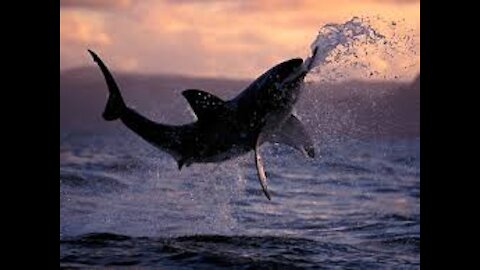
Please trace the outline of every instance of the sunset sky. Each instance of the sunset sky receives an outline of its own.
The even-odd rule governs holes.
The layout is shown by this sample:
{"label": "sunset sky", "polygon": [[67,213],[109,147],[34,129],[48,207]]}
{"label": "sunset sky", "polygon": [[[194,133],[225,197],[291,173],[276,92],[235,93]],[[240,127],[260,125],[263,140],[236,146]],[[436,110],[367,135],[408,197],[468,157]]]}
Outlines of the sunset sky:
{"label": "sunset sky", "polygon": [[418,52],[412,61],[418,71],[420,61],[419,57],[420,5],[419,1],[399,0],[266,0],[262,1],[218,0],[197,1],[187,0],[61,0],[60,19],[60,70],[76,67],[93,65],[86,51],[87,47],[96,50],[112,70],[128,71],[142,73],[160,73],[241,78],[250,78],[255,77],[274,64],[288,58],[309,56],[310,45],[323,25],[327,23],[342,23],[356,16],[380,16],[388,20],[394,20],[401,23],[397,35],[408,29],[408,34],[414,36]]}

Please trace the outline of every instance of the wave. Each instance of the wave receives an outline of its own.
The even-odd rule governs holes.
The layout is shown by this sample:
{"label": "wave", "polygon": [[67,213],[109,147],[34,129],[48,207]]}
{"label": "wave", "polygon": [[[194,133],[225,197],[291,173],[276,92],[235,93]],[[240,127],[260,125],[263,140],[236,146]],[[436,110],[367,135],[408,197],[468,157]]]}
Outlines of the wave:
{"label": "wave", "polygon": [[[207,269],[231,268],[240,269],[324,269],[344,267],[379,269],[391,260],[387,254],[373,250],[361,249],[355,246],[346,244],[326,242],[320,242],[302,238],[271,236],[236,236],[214,235],[196,235],[166,238],[133,237],[108,233],[93,233],[61,240],[61,257],[60,262],[62,267],[113,266],[123,265],[148,266],[184,268]],[[399,238],[388,242],[402,243],[406,242],[410,244],[411,240]],[[399,261],[403,268],[408,268],[409,262]],[[415,264],[410,265],[413,269]]]}
{"label": "wave", "polygon": [[173,238],[154,238],[140,237],[136,238],[108,233],[94,233],[77,237],[61,240],[61,266],[84,266],[101,265],[106,266],[121,265],[164,266],[195,266],[195,268],[226,268],[235,267],[239,269],[270,268],[282,268],[297,269],[313,264],[303,258],[313,250],[316,242],[310,240],[298,238],[274,237],[226,236],[218,235],[203,235],[185,236]]}
{"label": "wave", "polygon": [[68,186],[72,188],[88,190],[95,193],[100,193],[117,192],[122,190],[128,187],[128,185],[124,183],[119,179],[112,175],[108,175],[104,173],[98,173],[83,171],[70,170],[60,169],[60,182],[61,186]]}

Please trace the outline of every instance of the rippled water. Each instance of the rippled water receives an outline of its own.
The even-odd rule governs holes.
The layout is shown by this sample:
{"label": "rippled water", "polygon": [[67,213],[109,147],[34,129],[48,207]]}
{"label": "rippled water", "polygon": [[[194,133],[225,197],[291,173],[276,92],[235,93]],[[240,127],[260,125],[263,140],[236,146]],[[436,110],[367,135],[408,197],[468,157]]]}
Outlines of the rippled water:
{"label": "rippled water", "polygon": [[61,134],[60,149],[60,265],[67,267],[80,267],[126,265],[181,269],[202,268],[250,269],[267,268],[366,269],[418,269],[420,237],[420,182],[419,139],[391,140],[347,141],[333,145],[318,145],[320,156],[310,161],[295,151],[283,146],[264,145],[261,150],[266,164],[272,201],[268,201],[262,193],[255,170],[253,153],[221,164],[195,164],[179,172],[173,159],[132,135],[73,135]]}

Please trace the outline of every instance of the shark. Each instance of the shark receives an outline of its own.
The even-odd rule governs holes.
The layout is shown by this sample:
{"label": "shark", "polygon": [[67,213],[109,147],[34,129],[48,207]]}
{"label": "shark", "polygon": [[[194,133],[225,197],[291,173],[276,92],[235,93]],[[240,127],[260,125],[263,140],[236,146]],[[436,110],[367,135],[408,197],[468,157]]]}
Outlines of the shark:
{"label": "shark", "polygon": [[260,151],[260,147],[264,142],[277,143],[287,145],[301,152],[308,158],[315,158],[315,152],[313,140],[298,117],[293,114],[294,107],[304,87],[304,78],[312,68],[317,50],[314,50],[311,57],[307,57],[305,61],[301,58],[293,58],[277,64],[262,74],[235,97],[229,100],[225,100],[202,89],[187,89],[181,92],[196,116],[196,121],[187,124],[173,125],[158,123],[147,118],[127,105],[122,97],[120,89],[113,76],[106,65],[96,53],[89,49],[89,53],[102,72],[108,89],[109,96],[102,116],[107,121],[119,120],[129,129],[149,143],[173,157],[177,163],[179,170],[195,163],[219,163],[249,153],[253,151],[259,181],[263,192],[269,201],[271,196],[267,186],[267,177],[263,160]]}

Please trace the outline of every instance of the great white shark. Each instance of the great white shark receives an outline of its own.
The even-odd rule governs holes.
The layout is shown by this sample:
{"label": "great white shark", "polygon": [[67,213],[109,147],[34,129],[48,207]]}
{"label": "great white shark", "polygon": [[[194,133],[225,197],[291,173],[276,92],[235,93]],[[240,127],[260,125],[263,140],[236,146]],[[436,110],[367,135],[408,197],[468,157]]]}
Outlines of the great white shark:
{"label": "great white shark", "polygon": [[119,120],[143,139],[169,154],[176,160],[179,170],[194,163],[205,163],[220,162],[254,151],[256,168],[262,189],[267,198],[272,200],[267,188],[267,179],[259,148],[265,142],[281,143],[293,147],[313,159],[315,155],[314,144],[306,129],[298,118],[292,112],[294,105],[298,99],[302,89],[305,76],[312,68],[317,49],[304,61],[300,58],[294,58],[278,64],[260,76],[236,97],[230,100],[225,100],[199,89],[186,89],[182,93],[197,116],[197,121],[182,125],[169,125],[155,122],[146,118],[125,104],[116,81],[107,67],[95,52],[88,50],[93,59],[98,65],[105,78],[109,93],[109,97],[102,117],[108,121]]}

